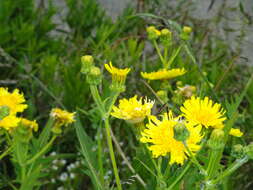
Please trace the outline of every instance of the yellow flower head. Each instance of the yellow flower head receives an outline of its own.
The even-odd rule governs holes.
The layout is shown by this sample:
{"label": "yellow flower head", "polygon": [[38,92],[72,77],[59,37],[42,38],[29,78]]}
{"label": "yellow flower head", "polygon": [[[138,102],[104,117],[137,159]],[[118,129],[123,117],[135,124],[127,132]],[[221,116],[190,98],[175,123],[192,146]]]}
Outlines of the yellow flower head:
{"label": "yellow flower head", "polygon": [[189,136],[186,141],[187,145],[192,152],[195,153],[201,148],[199,144],[202,138],[201,131],[201,126],[196,126],[196,127],[189,123],[183,121],[179,121],[179,118],[173,118],[171,111],[168,115],[166,112],[163,116],[162,121],[158,120],[154,115],[149,118],[149,122],[143,132],[140,141],[144,143],[151,143],[149,149],[152,153],[152,155],[156,158],[160,156],[166,156],[170,153],[170,164],[177,163],[182,165],[187,158],[188,153],[182,141],[177,141],[174,137],[174,129],[173,131],[174,126],[180,122],[184,122],[186,127],[189,132]]}
{"label": "yellow flower head", "polygon": [[117,118],[126,120],[127,122],[134,123],[138,123],[142,122],[145,118],[145,117],[150,115],[151,114],[151,110],[153,106],[154,102],[147,99],[147,98],[143,100],[141,97],[138,101],[137,99],[137,95],[129,99],[123,99],[119,100],[119,104],[118,107],[114,106],[113,106],[111,115]]}
{"label": "yellow flower head", "polygon": [[186,100],[181,108],[180,108],[187,120],[193,124],[194,125],[201,125],[207,127],[205,128],[211,127],[218,128],[222,128],[223,126],[222,122],[227,118],[224,116],[225,112],[221,107],[221,105],[217,103],[215,103],[207,97],[205,97],[202,101],[198,96],[197,98],[193,96],[190,99]]}
{"label": "yellow flower head", "polygon": [[146,79],[153,80],[166,80],[174,78],[182,75],[186,73],[186,71],[183,67],[182,69],[173,69],[169,70],[165,69],[162,69],[158,71],[149,73],[143,72],[141,72],[141,76]]}
{"label": "yellow flower head", "polygon": [[120,69],[117,68],[113,66],[111,62],[109,64],[105,64],[105,67],[108,72],[111,73],[112,77],[112,80],[116,82],[123,83],[124,83],[127,75],[130,71],[131,70],[130,68]]}
{"label": "yellow flower head", "polygon": [[28,105],[24,104],[25,100],[23,94],[19,93],[19,91],[20,90],[16,89],[11,93],[7,91],[9,90],[6,88],[0,87],[0,107],[8,107],[9,111],[9,115],[0,120],[0,127],[4,128],[7,130],[17,127],[20,120],[20,119],[16,117],[16,114],[24,111],[27,107],[27,106]]}
{"label": "yellow flower head", "polygon": [[241,130],[239,129],[232,128],[229,133],[231,135],[236,137],[240,137],[243,136],[243,132],[239,131]]}
{"label": "yellow flower head", "polygon": [[34,132],[38,131],[38,125],[36,121],[37,120],[31,121],[25,118],[21,118],[20,123],[21,125],[26,127],[30,129],[36,131]]}
{"label": "yellow flower head", "polygon": [[60,125],[67,125],[73,123],[75,121],[74,117],[75,113],[71,113],[64,110],[62,110],[58,108],[53,108],[50,114],[50,116]]}

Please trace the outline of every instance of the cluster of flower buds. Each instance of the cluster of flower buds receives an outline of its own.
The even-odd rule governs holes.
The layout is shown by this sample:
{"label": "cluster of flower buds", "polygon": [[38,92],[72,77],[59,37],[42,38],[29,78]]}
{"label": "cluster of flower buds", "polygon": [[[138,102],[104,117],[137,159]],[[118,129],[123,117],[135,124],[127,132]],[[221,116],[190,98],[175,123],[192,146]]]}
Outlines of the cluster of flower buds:
{"label": "cluster of flower buds", "polygon": [[172,36],[172,34],[170,30],[166,28],[165,28],[161,30],[159,30],[153,26],[148,26],[146,30],[147,30],[148,39],[151,40],[156,40],[160,39],[163,45],[166,45],[171,44]]}
{"label": "cluster of flower buds", "polygon": [[92,56],[90,55],[86,55],[81,57],[82,66],[81,69],[81,73],[86,74],[87,80],[88,83],[92,85],[97,85],[101,83],[102,79],[102,75],[100,69],[94,65],[94,60]]}

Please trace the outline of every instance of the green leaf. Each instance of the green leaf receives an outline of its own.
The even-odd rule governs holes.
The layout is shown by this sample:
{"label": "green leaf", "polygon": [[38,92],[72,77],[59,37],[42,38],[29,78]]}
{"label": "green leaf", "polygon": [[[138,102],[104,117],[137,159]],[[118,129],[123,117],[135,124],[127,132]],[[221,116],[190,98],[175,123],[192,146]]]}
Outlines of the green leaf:
{"label": "green leaf", "polygon": [[90,175],[93,180],[92,180],[94,185],[96,188],[97,189],[102,190],[103,188],[99,179],[99,177],[95,168],[96,168],[92,160],[94,161],[96,159],[92,159],[91,145],[89,137],[83,129],[83,128],[78,115],[77,114],[76,119],[75,126],[77,135],[81,148],[81,152],[90,171]]}
{"label": "green leaf", "polygon": [[51,129],[54,123],[54,120],[50,118],[47,123],[45,127],[41,133],[38,139],[37,144],[38,149],[40,149],[46,145],[50,137],[51,131]]}

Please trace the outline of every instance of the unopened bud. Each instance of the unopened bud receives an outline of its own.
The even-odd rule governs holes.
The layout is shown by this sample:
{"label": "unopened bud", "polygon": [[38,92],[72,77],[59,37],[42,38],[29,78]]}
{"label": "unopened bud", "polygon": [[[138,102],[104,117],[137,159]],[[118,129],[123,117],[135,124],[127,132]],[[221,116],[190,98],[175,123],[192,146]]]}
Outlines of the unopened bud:
{"label": "unopened bud", "polygon": [[192,28],[188,26],[184,26],[183,28],[183,32],[186,33],[191,33],[192,32]]}
{"label": "unopened bud", "polygon": [[88,74],[86,73],[90,72],[91,67],[92,67],[94,62],[93,57],[89,55],[84,55],[86,56],[82,56],[81,59],[82,64],[81,71],[83,74]]}
{"label": "unopened bud", "polygon": [[10,108],[7,106],[0,106],[0,120],[4,119],[6,117],[10,114]]}
{"label": "unopened bud", "polygon": [[245,153],[244,152],[244,148],[241,144],[237,144],[233,146],[231,155],[236,158],[240,158],[244,157]]}
{"label": "unopened bud", "polygon": [[158,39],[161,34],[162,33],[153,26],[151,26],[147,28],[148,39],[153,40],[154,40]]}
{"label": "unopened bud", "polygon": [[160,90],[156,93],[157,95],[164,103],[168,101],[168,99],[167,92],[164,90]]}
{"label": "unopened bud", "polygon": [[176,139],[178,141],[186,141],[188,138],[190,134],[184,123],[180,122],[178,122],[174,127],[174,139]]}
{"label": "unopened bud", "polygon": [[246,146],[244,150],[246,155],[247,155],[249,159],[253,159],[253,142],[252,142],[247,146]]}
{"label": "unopened bud", "polygon": [[221,149],[224,145],[224,131],[221,129],[214,129],[212,132],[210,139],[208,141],[208,146],[212,149],[216,149],[214,150]]}
{"label": "unopened bud", "polygon": [[171,43],[171,38],[172,37],[171,33],[172,35],[171,31],[170,31],[167,29],[162,29],[161,32],[161,42],[165,45],[170,45]]}
{"label": "unopened bud", "polygon": [[87,81],[89,84],[96,85],[100,84],[102,80],[102,77],[100,69],[98,67],[92,66],[94,67],[91,67],[89,74],[87,76]]}
{"label": "unopened bud", "polygon": [[192,33],[192,28],[187,26],[184,26],[182,32],[180,36],[182,40],[189,40],[190,36],[191,31]]}

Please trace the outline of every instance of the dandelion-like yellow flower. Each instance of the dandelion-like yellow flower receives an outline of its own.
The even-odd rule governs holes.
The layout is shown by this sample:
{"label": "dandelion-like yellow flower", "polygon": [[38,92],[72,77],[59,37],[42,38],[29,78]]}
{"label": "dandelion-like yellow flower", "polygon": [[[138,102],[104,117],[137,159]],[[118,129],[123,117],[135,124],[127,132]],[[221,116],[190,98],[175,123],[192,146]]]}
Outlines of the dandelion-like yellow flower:
{"label": "dandelion-like yellow flower", "polygon": [[205,97],[203,101],[198,97],[196,97],[192,96],[191,98],[185,101],[183,105],[180,109],[183,113],[183,116],[185,116],[187,120],[193,124],[194,125],[201,125],[206,127],[206,128],[210,127],[217,128],[222,128],[223,126],[222,122],[227,118],[224,116],[225,112],[221,107],[221,105],[217,103],[215,103],[207,97]]}
{"label": "dandelion-like yellow flower", "polygon": [[149,73],[143,72],[141,72],[141,76],[146,79],[153,80],[166,80],[174,78],[182,75],[186,73],[186,71],[183,67],[182,69],[176,68],[178,69],[173,69],[169,70],[165,69],[162,69],[158,71]]}
{"label": "dandelion-like yellow flower", "polygon": [[144,143],[151,143],[149,149],[152,153],[152,155],[156,158],[160,156],[166,156],[170,154],[170,164],[177,163],[182,165],[187,158],[188,153],[182,141],[177,141],[174,137],[174,132],[173,127],[180,122],[184,122],[186,127],[189,132],[189,136],[186,142],[188,147],[192,153],[196,153],[200,148],[199,144],[202,138],[201,131],[201,126],[196,126],[196,127],[189,123],[183,121],[179,121],[179,118],[175,118],[172,116],[172,112],[168,113],[170,114],[165,113],[162,118],[162,121],[158,120],[155,116],[149,117],[149,122],[143,132],[140,141]]}
{"label": "dandelion-like yellow flower", "polygon": [[113,106],[111,115],[117,118],[126,120],[127,122],[134,123],[138,123],[142,122],[145,118],[145,117],[150,115],[151,114],[151,110],[153,106],[154,102],[147,99],[147,98],[143,100],[141,97],[138,101],[137,99],[137,95],[129,99],[123,99],[119,100],[119,104],[118,107],[114,106]]}
{"label": "dandelion-like yellow flower", "polygon": [[38,130],[38,125],[36,121],[37,120],[31,121],[25,118],[21,118],[20,123],[21,125],[26,127],[30,129],[35,131],[36,133]]}
{"label": "dandelion-like yellow flower", "polygon": [[8,107],[9,111],[9,115],[0,120],[0,127],[4,128],[7,130],[17,127],[20,120],[20,119],[16,117],[16,114],[24,111],[27,107],[27,106],[28,105],[24,104],[25,100],[23,94],[19,93],[19,91],[20,90],[16,89],[11,93],[7,91],[9,90],[6,88],[0,87],[0,107]]}
{"label": "dandelion-like yellow flower", "polygon": [[111,73],[112,77],[112,80],[117,82],[124,83],[127,75],[130,71],[131,70],[130,68],[120,69],[113,66],[111,62],[109,64],[105,64],[105,67],[108,72]]}
{"label": "dandelion-like yellow flower", "polygon": [[73,123],[75,121],[74,117],[75,113],[71,113],[64,110],[57,108],[53,108],[50,114],[50,115],[53,119],[61,125],[67,125]]}
{"label": "dandelion-like yellow flower", "polygon": [[241,130],[239,129],[232,128],[229,132],[229,134],[236,137],[240,137],[243,136],[243,132],[239,131]]}

